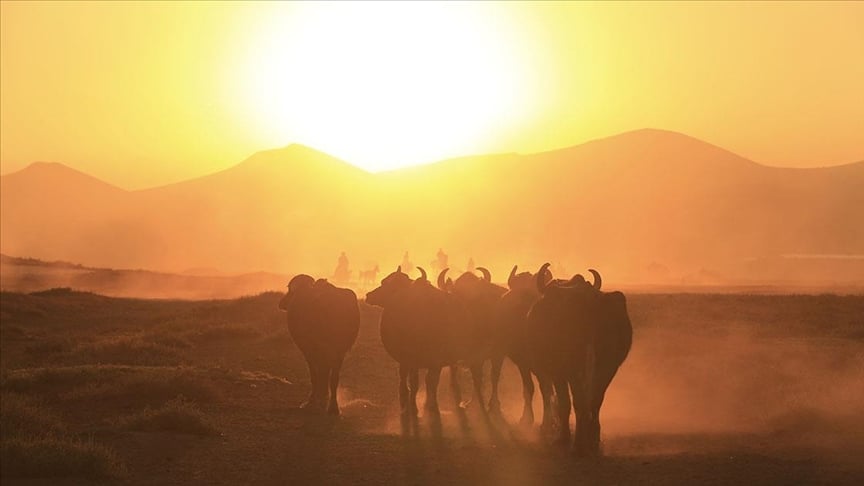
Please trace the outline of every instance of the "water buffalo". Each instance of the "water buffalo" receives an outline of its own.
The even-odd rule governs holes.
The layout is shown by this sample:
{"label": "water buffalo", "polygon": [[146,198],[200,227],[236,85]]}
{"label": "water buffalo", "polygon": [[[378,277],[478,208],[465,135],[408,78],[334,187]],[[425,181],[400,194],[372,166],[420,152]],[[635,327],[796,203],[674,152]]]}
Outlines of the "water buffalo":
{"label": "water buffalo", "polygon": [[519,370],[523,386],[523,410],[520,422],[523,426],[533,425],[534,421],[533,400],[535,388],[532,373],[537,376],[543,399],[543,413],[542,428],[547,431],[551,429],[553,416],[552,407],[553,390],[551,381],[545,376],[532,369],[528,347],[531,330],[527,318],[530,309],[541,296],[536,285],[534,275],[529,272],[517,273],[518,266],[514,265],[508,278],[508,290],[500,299],[498,310],[499,333],[505,341],[507,354]]}
{"label": "water buffalo", "polygon": [[562,426],[559,441],[568,444],[570,435],[569,422],[571,401],[577,420],[574,448],[578,455],[599,453],[600,426],[599,414],[608,386],[628,354],[632,343],[632,326],[627,312],[625,296],[619,292],[600,292],[601,280],[599,274],[593,270],[594,279],[593,285],[578,276],[568,281],[548,281],[547,272],[548,264],[544,264],[535,277],[541,297],[532,307],[527,317],[532,330],[528,337],[529,360],[537,370],[549,376],[555,384],[558,401],[559,422]]}
{"label": "water buffalo", "polygon": [[[475,346],[465,363],[471,371],[474,388],[474,401],[485,412],[482,391],[483,381],[483,365],[486,360],[491,360],[491,397],[489,403],[489,412],[500,413],[500,402],[498,394],[498,385],[503,361],[508,349],[510,338],[501,331],[498,320],[498,309],[501,296],[506,293],[507,289],[492,283],[490,271],[482,266],[475,269],[482,274],[483,279],[470,272],[465,272],[454,281],[446,278],[447,268],[443,269],[437,279],[438,287],[453,295],[457,304],[465,308],[471,321],[471,329],[476,333],[472,342]],[[455,376],[455,370],[451,370],[451,376]],[[454,387],[459,385],[454,382]]]}
{"label": "water buffalo", "polygon": [[416,397],[419,385],[419,369],[427,369],[426,380],[426,412],[435,415],[439,414],[437,391],[442,367],[454,364],[464,356],[471,345],[471,334],[465,310],[454,302],[453,298],[445,292],[435,288],[428,280],[425,272],[420,266],[421,277],[413,281],[399,268],[381,281],[381,285],[367,294],[366,302],[383,308],[380,326],[382,344],[390,356],[399,363],[400,382],[399,387],[400,406],[403,418],[417,415]]}
{"label": "water buffalo", "polygon": [[352,290],[336,287],[323,279],[316,281],[309,275],[296,275],[289,283],[287,293],[279,303],[279,308],[286,312],[289,330],[294,341],[305,357],[309,368],[312,388],[308,401],[303,404],[301,408],[322,409],[326,406],[328,414],[339,415],[337,392],[341,367],[345,356],[356,340],[359,331],[360,315],[356,296]]}

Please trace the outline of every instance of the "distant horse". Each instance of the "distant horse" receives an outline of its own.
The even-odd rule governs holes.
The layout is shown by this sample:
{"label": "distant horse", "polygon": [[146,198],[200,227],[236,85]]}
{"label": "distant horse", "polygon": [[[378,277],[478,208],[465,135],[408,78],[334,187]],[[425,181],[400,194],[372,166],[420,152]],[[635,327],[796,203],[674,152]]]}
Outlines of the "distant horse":
{"label": "distant horse", "polygon": [[359,282],[361,286],[371,285],[375,285],[378,273],[379,273],[379,266],[376,264],[373,269],[359,271]]}

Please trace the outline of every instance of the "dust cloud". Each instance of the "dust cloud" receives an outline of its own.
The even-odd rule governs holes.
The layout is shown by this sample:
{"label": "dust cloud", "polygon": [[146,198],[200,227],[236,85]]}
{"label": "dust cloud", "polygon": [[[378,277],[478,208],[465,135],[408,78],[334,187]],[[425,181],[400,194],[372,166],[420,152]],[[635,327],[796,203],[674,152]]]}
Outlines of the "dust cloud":
{"label": "dust cloud", "polygon": [[[602,438],[606,455],[645,455],[726,450],[795,453],[806,458],[815,448],[838,460],[853,462],[864,453],[864,419],[859,412],[864,408],[864,298],[857,296],[660,295],[636,294],[629,297],[628,304],[635,331],[632,351],[610,386],[601,412]],[[522,387],[516,367],[506,360],[499,388],[506,431],[514,432],[522,412]],[[445,437],[456,438],[462,433],[454,423],[463,412],[458,409],[449,390],[449,371],[444,370],[439,391]],[[469,406],[466,411],[476,440],[483,441],[484,426]],[[394,408],[381,433],[396,434],[399,430],[398,411]],[[460,370],[463,399],[471,397],[471,379],[466,370]],[[538,388],[533,401],[537,425],[542,417],[542,404]],[[542,437],[519,432],[521,440],[540,442]],[[424,404],[423,373],[417,406]],[[485,397],[488,401],[489,385],[486,381]],[[394,392],[397,377],[392,377]]]}

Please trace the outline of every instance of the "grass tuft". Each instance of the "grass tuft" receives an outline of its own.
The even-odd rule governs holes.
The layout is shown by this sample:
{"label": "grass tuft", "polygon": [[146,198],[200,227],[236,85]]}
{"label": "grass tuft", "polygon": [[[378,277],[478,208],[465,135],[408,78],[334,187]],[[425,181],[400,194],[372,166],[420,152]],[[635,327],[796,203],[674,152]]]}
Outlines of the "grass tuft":
{"label": "grass tuft", "polygon": [[0,395],[0,429],[3,438],[16,436],[35,435],[58,435],[66,432],[66,427],[46,406],[32,398],[17,393],[5,392]]}
{"label": "grass tuft", "polygon": [[78,345],[71,352],[72,358],[76,361],[83,363],[118,364],[145,366],[172,365],[179,364],[180,360],[179,355],[176,349],[167,345],[143,339],[137,336],[117,336]]}
{"label": "grass tuft", "polygon": [[192,370],[184,368],[136,368],[137,372],[121,376],[114,380],[86,385],[71,391],[64,397],[75,400],[87,400],[110,401],[132,406],[157,404],[176,397],[182,395],[194,401],[210,401],[216,396],[216,389],[207,378]]}
{"label": "grass tuft", "polygon": [[202,436],[215,434],[215,430],[198,407],[181,395],[156,409],[148,408],[138,413],[119,420],[118,425],[124,429],[143,431],[161,431],[190,434]]}
{"label": "grass tuft", "polygon": [[116,477],[123,474],[124,468],[114,453],[91,439],[83,440],[74,437],[50,435],[5,437],[5,432],[0,448],[0,462],[2,462],[2,477],[80,477],[93,478]]}
{"label": "grass tuft", "polygon": [[113,452],[92,440],[81,440],[68,433],[66,425],[42,403],[30,397],[12,392],[3,392],[0,396],[0,452],[0,473],[4,477],[82,477],[92,478],[115,477],[123,474],[123,467]]}
{"label": "grass tuft", "polygon": [[214,399],[217,394],[210,377],[193,369],[182,367],[156,367],[109,365],[83,365],[79,366],[48,368],[36,368],[16,370],[5,373],[0,384],[2,390],[41,396],[51,400],[98,401],[110,401],[129,406],[143,406],[161,403],[181,395],[196,401],[205,401]]}

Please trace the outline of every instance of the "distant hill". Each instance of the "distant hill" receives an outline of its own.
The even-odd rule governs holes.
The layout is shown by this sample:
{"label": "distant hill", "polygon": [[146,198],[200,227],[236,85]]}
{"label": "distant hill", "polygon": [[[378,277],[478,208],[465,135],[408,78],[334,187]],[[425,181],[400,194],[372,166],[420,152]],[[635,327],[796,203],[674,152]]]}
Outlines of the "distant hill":
{"label": "distant hill", "polygon": [[3,291],[30,292],[42,291],[54,288],[68,288],[111,296],[122,297],[190,299],[232,298],[247,295],[253,295],[268,291],[283,291],[289,276],[268,273],[257,273],[234,275],[185,275],[139,270],[126,270],[95,268],[64,262],[46,262],[31,258],[23,258],[0,255],[0,287]]}
{"label": "distant hill", "polygon": [[141,191],[124,191],[57,164],[37,164],[1,178],[0,245],[4,253],[79,262],[85,265],[158,269],[175,272],[190,268],[214,268],[231,272],[258,270],[329,275],[340,251],[347,251],[355,271],[379,262],[384,273],[397,265],[406,249],[418,265],[428,265],[439,247],[451,254],[451,266],[463,266],[469,255],[503,281],[512,263],[533,271],[542,261],[554,261],[567,272],[584,272],[588,266],[599,268],[610,283],[693,282],[702,278],[707,283],[799,282],[864,282],[864,224],[860,223],[864,206],[864,162],[816,169],[790,169],[762,166],[726,150],[682,134],[659,130],[638,130],[559,150],[533,154],[502,154],[460,158],[372,175],[316,150],[298,145],[262,152],[227,170],[196,179]]}

